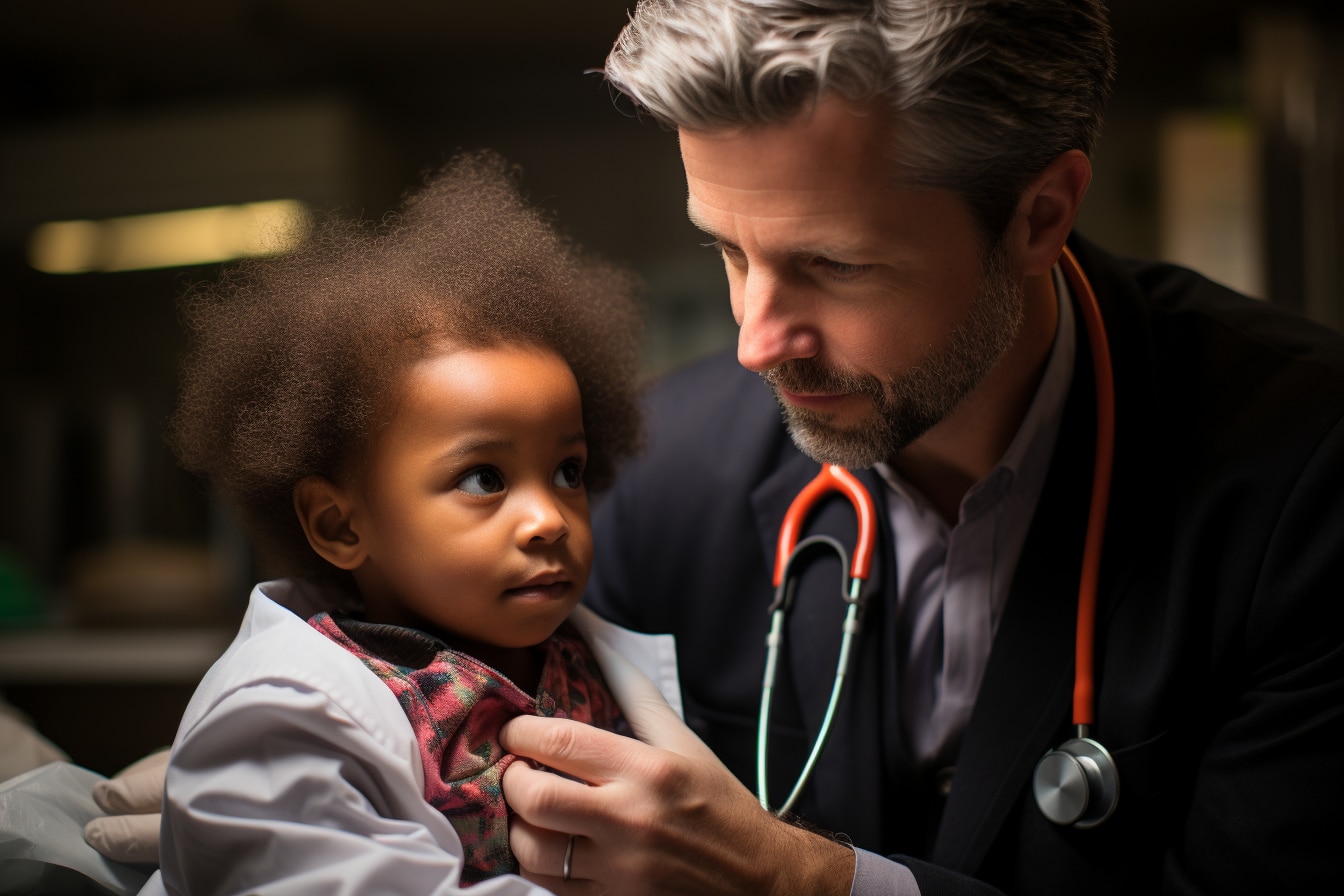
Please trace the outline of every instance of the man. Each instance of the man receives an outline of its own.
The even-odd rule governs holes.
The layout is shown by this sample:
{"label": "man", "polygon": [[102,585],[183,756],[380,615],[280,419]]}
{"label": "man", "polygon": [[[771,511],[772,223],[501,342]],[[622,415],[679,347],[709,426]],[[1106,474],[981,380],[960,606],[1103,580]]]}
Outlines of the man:
{"label": "man", "polygon": [[[679,131],[691,216],[722,251],[739,332],[737,362],[716,358],[666,380],[652,396],[652,450],[623,475],[596,518],[598,564],[588,602],[619,624],[676,634],[688,725],[715,753],[675,728],[635,741],[554,720],[519,718],[504,728],[505,747],[578,780],[515,763],[505,780],[514,847],[526,874],[562,893],[893,893],[1312,892],[1338,888],[1344,873],[1332,835],[1344,790],[1344,661],[1339,584],[1344,578],[1344,343],[1337,336],[1173,267],[1115,260],[1073,233],[1113,67],[1105,11],[1097,0],[644,0],[607,61],[607,77],[645,112]],[[862,633],[829,740],[788,821],[757,804],[756,730],[776,535],[788,506],[821,460],[852,467],[878,502],[878,545]],[[1098,439],[1096,377],[1115,379],[1114,473],[1109,479],[1094,639],[1088,732],[1113,757],[1119,784],[1096,784],[1082,827],[1047,819],[1032,790],[1037,762],[1074,735],[1075,622]],[[793,603],[765,753],[772,806],[791,791],[827,708],[843,613],[833,561],[806,568]],[[1085,333],[1083,282],[1064,278],[1060,260],[1067,243],[1098,298],[1112,362]],[[839,499],[815,512],[808,528],[853,544],[853,512]],[[1095,776],[1097,761],[1072,762]]]}

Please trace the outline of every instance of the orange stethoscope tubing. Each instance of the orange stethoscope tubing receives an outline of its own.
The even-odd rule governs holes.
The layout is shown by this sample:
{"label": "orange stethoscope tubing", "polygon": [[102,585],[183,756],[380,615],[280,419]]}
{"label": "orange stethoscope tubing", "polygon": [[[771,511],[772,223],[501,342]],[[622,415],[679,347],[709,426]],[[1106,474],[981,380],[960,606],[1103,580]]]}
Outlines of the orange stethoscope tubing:
{"label": "orange stethoscope tubing", "polygon": [[[857,517],[858,531],[845,599],[848,605],[836,674],[826,712],[804,766],[788,798],[776,812],[781,815],[790,810],[809,779],[829,734],[845,681],[854,644],[861,626],[863,607],[862,587],[869,574],[876,540],[876,509],[870,493],[852,473],[841,467],[826,463],[818,475],[795,497],[784,518],[778,540],[773,578],[776,594],[772,606],[757,744],[758,795],[761,805],[769,811],[767,776],[767,728],[785,616],[793,599],[793,583],[788,570],[795,557],[812,543],[825,543],[846,560],[844,549],[832,539],[816,535],[799,546],[798,539],[808,514],[823,496],[838,491],[851,501]],[[1077,612],[1073,721],[1082,739],[1094,721],[1094,651],[1098,582],[1114,455],[1115,412],[1114,383],[1109,345],[1096,295],[1068,246],[1063,247],[1059,262],[1062,272],[1080,310],[1092,355],[1096,396],[1096,438],[1092,487],[1081,569]]]}
{"label": "orange stethoscope tubing", "polygon": [[795,548],[804,523],[814,505],[824,496],[833,491],[839,491],[847,497],[855,509],[858,525],[857,543],[850,571],[851,580],[860,582],[867,579],[870,572],[876,537],[876,511],[874,502],[864,485],[845,468],[831,464],[824,464],[821,471],[799,494],[790,505],[780,530],[773,580],[773,584],[777,589],[783,582],[789,558]]}
{"label": "orange stethoscope tubing", "polygon": [[1081,312],[1092,353],[1096,396],[1096,440],[1092,488],[1079,589],[1075,652],[1075,681],[1073,701],[1073,721],[1080,731],[1079,737],[1086,737],[1086,727],[1093,725],[1095,708],[1094,684],[1096,611],[1100,567],[1113,466],[1115,431],[1114,379],[1109,345],[1096,295],[1071,251],[1065,245],[1060,261],[1062,271]]}

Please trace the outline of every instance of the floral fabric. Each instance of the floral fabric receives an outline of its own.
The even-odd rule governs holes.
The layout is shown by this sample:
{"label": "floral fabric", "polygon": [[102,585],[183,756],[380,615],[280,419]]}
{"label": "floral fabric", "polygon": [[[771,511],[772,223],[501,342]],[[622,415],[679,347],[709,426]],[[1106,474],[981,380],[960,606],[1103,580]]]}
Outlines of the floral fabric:
{"label": "floral fabric", "polygon": [[464,851],[463,885],[519,869],[508,845],[508,811],[502,795],[502,774],[516,757],[503,751],[498,741],[499,728],[511,718],[523,714],[568,718],[615,731],[623,722],[588,645],[567,621],[542,647],[545,653],[538,693],[531,697],[495,669],[418,630],[334,617],[324,611],[308,620],[311,626],[356,656],[393,691],[412,725],[420,746],[425,782],[425,800],[445,815],[460,837]]}

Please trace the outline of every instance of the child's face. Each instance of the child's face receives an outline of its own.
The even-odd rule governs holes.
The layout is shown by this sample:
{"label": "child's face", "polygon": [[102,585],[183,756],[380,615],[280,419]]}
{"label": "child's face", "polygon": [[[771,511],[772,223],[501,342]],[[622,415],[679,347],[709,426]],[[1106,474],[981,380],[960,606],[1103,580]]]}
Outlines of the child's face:
{"label": "child's face", "polygon": [[391,423],[376,436],[352,490],[351,529],[367,548],[364,562],[353,571],[371,621],[410,625],[443,635],[455,646],[525,647],[546,640],[579,601],[593,560],[588,501],[582,478],[586,450],[578,386],[566,362],[548,350],[523,345],[479,349],[449,349],[421,360],[406,373]]}

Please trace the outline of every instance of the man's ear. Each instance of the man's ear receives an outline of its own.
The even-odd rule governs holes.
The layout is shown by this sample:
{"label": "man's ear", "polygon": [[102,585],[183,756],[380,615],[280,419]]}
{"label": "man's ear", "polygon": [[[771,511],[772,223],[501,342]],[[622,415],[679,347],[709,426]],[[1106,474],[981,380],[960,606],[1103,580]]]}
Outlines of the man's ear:
{"label": "man's ear", "polygon": [[301,480],[293,489],[293,504],[303,530],[312,549],[330,563],[341,569],[352,570],[362,565],[365,558],[365,546],[351,524],[352,502],[346,491],[323,477],[311,474]]}
{"label": "man's ear", "polygon": [[1019,221],[1025,224],[1025,243],[1023,247],[1024,273],[1028,275],[1044,275],[1058,260],[1066,240],[1074,225],[1092,175],[1090,161],[1083,151],[1073,149],[1060,154],[1033,179],[1024,192],[1017,209]]}

